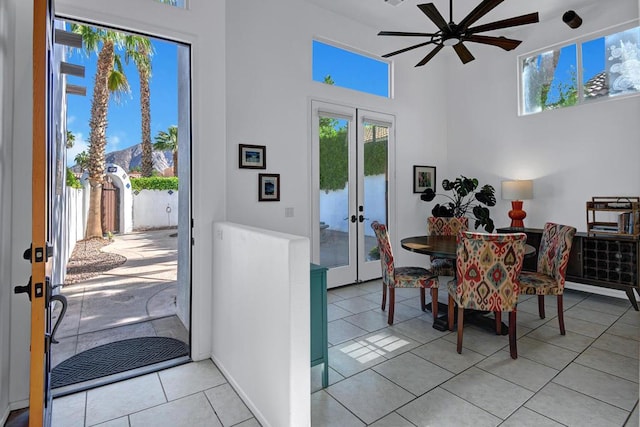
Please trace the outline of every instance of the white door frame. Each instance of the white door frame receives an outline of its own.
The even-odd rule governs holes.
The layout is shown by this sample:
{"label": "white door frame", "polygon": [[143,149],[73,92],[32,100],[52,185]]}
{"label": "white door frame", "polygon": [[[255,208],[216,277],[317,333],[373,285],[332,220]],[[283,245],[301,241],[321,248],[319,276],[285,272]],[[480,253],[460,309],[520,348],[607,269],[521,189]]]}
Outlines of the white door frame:
{"label": "white door frame", "polygon": [[[388,180],[387,187],[388,191],[387,225],[395,224],[395,119],[393,115],[355,107],[315,100],[311,100],[312,119],[310,123],[311,147],[311,243],[312,262],[320,263],[320,231],[318,225],[320,221],[319,188],[319,137],[318,133],[320,113],[327,116],[349,120],[349,156],[355,159],[358,165],[364,165],[364,154],[362,149],[355,149],[363,146],[363,142],[357,139],[362,139],[364,134],[364,122],[380,124],[389,127],[387,154]],[[349,232],[358,238],[349,240],[349,266],[330,269],[327,276],[327,284],[329,288],[377,278],[381,276],[380,261],[366,262],[364,250],[358,251],[358,247],[364,248],[364,223],[355,223],[349,222]],[[367,218],[366,207],[364,212],[358,212],[358,206],[364,206],[364,180],[358,180],[355,168],[350,166],[348,188],[349,193],[356,195],[357,199],[349,202],[349,218],[354,214],[357,218],[362,214]]]}

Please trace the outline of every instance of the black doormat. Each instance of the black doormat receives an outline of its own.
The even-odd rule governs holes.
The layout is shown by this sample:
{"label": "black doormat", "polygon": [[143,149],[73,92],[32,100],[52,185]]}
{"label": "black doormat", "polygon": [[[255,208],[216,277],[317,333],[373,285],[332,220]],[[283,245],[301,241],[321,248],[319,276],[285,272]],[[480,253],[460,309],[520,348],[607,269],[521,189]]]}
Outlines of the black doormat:
{"label": "black doormat", "polygon": [[188,355],[189,351],[187,344],[176,339],[165,337],[144,337],[123,340],[99,346],[75,355],[57,365],[51,372],[51,388],[56,388],[115,374]]}

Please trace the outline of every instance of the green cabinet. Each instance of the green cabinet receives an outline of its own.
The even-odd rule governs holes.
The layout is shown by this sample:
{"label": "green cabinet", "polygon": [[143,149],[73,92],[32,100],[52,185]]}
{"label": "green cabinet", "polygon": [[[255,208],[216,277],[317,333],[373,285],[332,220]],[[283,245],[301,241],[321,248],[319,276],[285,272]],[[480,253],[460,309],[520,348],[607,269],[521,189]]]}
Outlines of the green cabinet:
{"label": "green cabinet", "polygon": [[311,367],[324,363],[323,372],[322,384],[325,389],[328,385],[328,351],[327,328],[327,295],[326,274],[327,268],[314,264],[310,264],[310,336],[311,358]]}

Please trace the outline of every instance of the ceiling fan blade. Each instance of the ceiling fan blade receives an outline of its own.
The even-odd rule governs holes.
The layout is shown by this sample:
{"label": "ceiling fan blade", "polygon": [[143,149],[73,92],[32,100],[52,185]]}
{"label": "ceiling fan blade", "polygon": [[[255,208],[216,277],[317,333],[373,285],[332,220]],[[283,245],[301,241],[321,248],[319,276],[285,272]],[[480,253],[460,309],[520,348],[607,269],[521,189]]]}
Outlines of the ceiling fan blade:
{"label": "ceiling fan blade", "polygon": [[507,51],[515,49],[523,41],[511,39],[504,37],[497,37],[477,35],[470,35],[463,38],[463,41],[467,41],[485,44],[490,45],[497,46]]}
{"label": "ceiling fan blade", "polygon": [[402,53],[430,44],[435,43],[431,41],[421,43],[396,51],[395,51],[381,56],[385,58],[393,56]]}
{"label": "ceiling fan blade", "polygon": [[510,27],[530,24],[539,22],[539,17],[538,12],[532,13],[494,22],[466,29],[466,34],[473,34],[481,32],[495,30]]}
{"label": "ceiling fan blade", "polygon": [[380,31],[377,36],[401,36],[422,37],[422,36],[429,37],[433,37],[437,35],[436,33],[432,33],[412,32],[408,32],[388,31]]}
{"label": "ceiling fan blade", "polygon": [[444,46],[445,45],[438,45],[415,66],[416,67],[422,66],[424,65],[434,57]]}
{"label": "ceiling fan blade", "polygon": [[459,24],[459,28],[464,30],[477,21],[496,7],[505,0],[484,0],[469,13]]}
{"label": "ceiling fan blade", "polygon": [[458,55],[463,64],[465,64],[475,59],[474,57],[468,49],[464,46],[462,42],[461,42],[454,45],[453,46],[454,49]]}
{"label": "ceiling fan blade", "polygon": [[440,30],[448,29],[448,24],[439,12],[433,3],[429,3],[425,4],[421,4],[417,5],[423,13],[429,17]]}

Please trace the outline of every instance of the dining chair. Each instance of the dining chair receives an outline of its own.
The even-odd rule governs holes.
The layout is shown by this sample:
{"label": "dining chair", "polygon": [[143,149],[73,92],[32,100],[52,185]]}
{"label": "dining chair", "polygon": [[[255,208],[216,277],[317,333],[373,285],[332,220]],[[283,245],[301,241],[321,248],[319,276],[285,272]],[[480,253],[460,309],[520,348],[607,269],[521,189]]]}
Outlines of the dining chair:
{"label": "dining chair", "polygon": [[[462,231],[468,231],[468,217],[428,217],[428,235],[451,235],[455,236]],[[440,276],[455,276],[455,266],[454,264],[455,260],[435,256],[431,256],[430,259],[431,266],[429,270],[435,275]]]}
{"label": "dining chair", "polygon": [[470,309],[495,312],[496,333],[501,335],[502,321],[501,315],[503,311],[509,312],[509,338],[510,354],[513,359],[517,359],[516,330],[516,310],[519,287],[518,277],[521,270],[525,251],[526,233],[489,234],[470,232],[461,232],[457,238],[456,278],[448,283],[449,302],[448,311],[449,330],[453,330],[454,316],[454,303],[458,307],[457,330],[457,353],[462,353],[464,314],[465,309]]}
{"label": "dining chair", "polygon": [[538,306],[540,318],[545,319],[544,296],[549,295],[556,295],[559,326],[561,335],[565,335],[565,329],[563,313],[563,295],[566,271],[572,246],[573,238],[576,232],[576,228],[569,226],[547,222],[544,228],[539,248],[537,266],[536,272],[527,271],[520,273],[521,294],[538,295]]}
{"label": "dining chair", "polygon": [[394,258],[389,235],[386,225],[374,221],[371,225],[376,235],[379,249],[382,272],[382,303],[381,307],[384,312],[386,306],[387,290],[389,294],[388,324],[393,325],[395,302],[395,288],[420,288],[420,293],[421,307],[423,311],[426,309],[425,298],[425,288],[431,288],[432,308],[433,318],[437,320],[438,283],[438,279],[426,269],[419,267],[395,267]]}

